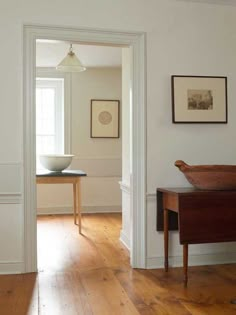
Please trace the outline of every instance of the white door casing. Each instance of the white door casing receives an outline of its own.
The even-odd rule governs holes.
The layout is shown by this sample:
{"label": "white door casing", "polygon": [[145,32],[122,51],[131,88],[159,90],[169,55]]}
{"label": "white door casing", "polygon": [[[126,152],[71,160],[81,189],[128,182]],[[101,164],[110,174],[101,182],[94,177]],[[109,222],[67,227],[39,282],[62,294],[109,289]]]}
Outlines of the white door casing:
{"label": "white door casing", "polygon": [[132,109],[131,120],[131,146],[132,158],[131,185],[130,190],[131,196],[131,244],[130,248],[131,264],[132,268],[146,268],[146,48],[145,33],[139,32],[127,32],[107,30],[83,28],[75,28],[59,27],[36,25],[24,25],[23,50],[23,124],[24,128],[23,133],[24,149],[23,153],[24,169],[24,258],[24,272],[33,272],[37,271],[37,239],[36,210],[35,151],[35,87],[36,65],[36,39],[64,40],[73,43],[101,44],[111,46],[127,46],[132,48],[132,96],[131,105]]}

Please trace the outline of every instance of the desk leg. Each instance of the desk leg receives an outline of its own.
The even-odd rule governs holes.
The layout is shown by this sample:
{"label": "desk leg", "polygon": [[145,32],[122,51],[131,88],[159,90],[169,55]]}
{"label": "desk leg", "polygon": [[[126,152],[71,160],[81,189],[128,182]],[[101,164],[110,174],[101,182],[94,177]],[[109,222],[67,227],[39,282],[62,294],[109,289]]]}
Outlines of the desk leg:
{"label": "desk leg", "polygon": [[77,208],[76,203],[76,195],[77,197],[76,190],[76,185],[77,184],[73,183],[73,198],[74,212],[74,224],[77,224],[76,213],[76,206]]}
{"label": "desk leg", "polygon": [[80,177],[78,177],[76,185],[76,197],[77,195],[76,200],[77,208],[78,220],[78,225],[80,235],[81,233],[81,192],[80,181]]}
{"label": "desk leg", "polygon": [[164,260],[165,258],[164,263],[166,273],[168,270],[168,243],[169,233],[168,229],[169,231],[168,222],[168,209],[164,208]]}
{"label": "desk leg", "polygon": [[187,287],[188,279],[188,244],[184,244],[183,247],[183,258],[184,274],[184,286]]}

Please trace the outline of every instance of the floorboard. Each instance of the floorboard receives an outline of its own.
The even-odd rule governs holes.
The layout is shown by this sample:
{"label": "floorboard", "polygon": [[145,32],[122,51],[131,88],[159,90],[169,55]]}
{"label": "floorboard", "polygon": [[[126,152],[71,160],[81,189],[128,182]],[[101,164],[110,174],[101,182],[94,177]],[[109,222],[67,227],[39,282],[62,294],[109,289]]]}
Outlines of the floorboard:
{"label": "floorboard", "polygon": [[0,276],[0,315],[93,315],[190,315],[236,315],[236,305],[231,304],[230,300],[236,297],[236,264],[224,265],[189,267],[189,279],[188,288],[184,288],[183,283],[182,268],[170,268],[169,272],[165,273],[164,269],[147,270],[135,269],[130,268],[128,251],[119,240],[119,236],[121,228],[121,214],[89,214],[83,216],[83,235],[78,235],[78,228],[73,223],[72,215],[39,216],[38,221],[38,274]]}

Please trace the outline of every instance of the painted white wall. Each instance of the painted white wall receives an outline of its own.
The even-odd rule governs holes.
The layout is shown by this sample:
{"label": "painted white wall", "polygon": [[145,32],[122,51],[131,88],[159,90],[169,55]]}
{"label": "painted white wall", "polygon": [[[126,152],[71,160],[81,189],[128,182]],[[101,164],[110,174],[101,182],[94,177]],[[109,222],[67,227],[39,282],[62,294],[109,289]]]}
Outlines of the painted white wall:
{"label": "painted white wall", "polygon": [[[156,232],[156,204],[155,191],[156,187],[189,186],[188,182],[174,165],[175,160],[181,159],[190,164],[236,164],[236,145],[233,140],[235,132],[235,120],[236,109],[234,105],[236,77],[236,65],[235,61],[236,43],[236,37],[233,30],[236,11],[235,7],[191,3],[187,4],[183,2],[175,5],[169,13],[168,26],[160,31],[157,44],[153,30],[150,35],[147,44],[148,55],[160,56],[156,61],[149,59],[147,84],[148,88],[147,134],[148,160],[147,174],[148,205],[147,214],[148,228],[147,251],[148,255],[147,262],[148,267],[163,266],[163,233]],[[172,124],[171,111],[171,97],[170,76],[174,74],[197,75],[220,75],[228,77],[228,124],[224,125],[216,124],[192,124],[188,125],[180,124]],[[236,261],[236,250],[235,243],[227,243],[225,244],[207,244],[190,246],[190,264],[205,264],[215,262]],[[172,232],[170,237],[171,241],[170,250],[171,264],[182,265],[182,248],[179,244],[178,232]]]}
{"label": "painted white wall", "polygon": [[[147,1],[122,0],[118,1],[95,0],[58,2],[53,0],[49,2],[45,0],[34,2],[28,0],[0,2],[0,41],[5,44],[0,53],[1,82],[0,87],[1,112],[0,119],[0,165],[10,161],[22,162],[22,52],[22,23],[28,23],[82,27],[81,26],[106,29],[143,31],[147,33],[147,184],[148,200],[147,219],[148,242],[147,261],[149,266],[160,266],[163,256],[163,234],[155,231],[156,212],[155,191],[156,187],[165,186],[176,186],[187,185],[185,179],[173,165],[174,161],[180,158],[191,164],[209,163],[228,164],[235,164],[236,156],[236,147],[235,140],[236,126],[235,122],[236,110],[234,104],[236,97],[236,35],[235,30],[236,22],[236,8],[232,6],[215,5],[171,0],[150,0],[147,6]],[[202,75],[223,75],[228,77],[228,104],[229,120],[227,125],[176,125],[171,123],[171,101],[170,78],[171,74]],[[195,263],[216,262],[221,260],[230,261],[235,260],[235,243],[190,246],[190,262]],[[22,229],[23,212],[17,217],[16,228],[11,230],[10,219],[16,208],[10,204],[7,211],[0,211],[0,221],[6,223],[9,227],[8,235],[13,239],[23,239]],[[181,248],[178,244],[178,233],[171,233],[170,255],[176,257],[174,264],[182,253]],[[11,253],[3,247],[1,254],[1,262],[11,256],[13,252],[22,253],[20,242],[15,242]],[[13,190],[23,192],[22,184],[18,182],[18,174],[14,174],[17,185]],[[0,177],[0,187],[4,187],[7,177]],[[1,199],[4,193],[0,192]],[[11,185],[16,185],[14,180]]]}
{"label": "painted white wall", "polygon": [[[91,99],[110,99],[121,100],[121,68],[88,68],[85,72],[79,73],[73,73],[71,76],[71,153],[75,155],[70,169],[81,169],[87,173],[87,177],[82,179],[82,208],[83,212],[106,212],[121,211],[121,194],[119,184],[122,174],[121,163],[122,159],[121,154],[121,137],[116,139],[100,139],[90,138],[90,103]],[[73,185],[64,185],[37,185],[37,201],[38,213],[63,213],[72,212],[73,206],[73,199],[72,195]]]}

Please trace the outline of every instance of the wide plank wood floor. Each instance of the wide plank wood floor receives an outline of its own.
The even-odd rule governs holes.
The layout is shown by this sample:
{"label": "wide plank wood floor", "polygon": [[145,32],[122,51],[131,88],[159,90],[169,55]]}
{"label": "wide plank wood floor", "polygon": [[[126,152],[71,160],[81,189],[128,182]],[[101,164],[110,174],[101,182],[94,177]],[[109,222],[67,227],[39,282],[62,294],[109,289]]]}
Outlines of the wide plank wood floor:
{"label": "wide plank wood floor", "polygon": [[119,240],[121,225],[121,214],[92,214],[83,216],[83,235],[78,235],[78,228],[74,226],[72,216],[44,216],[38,218],[38,252],[39,270],[38,274],[32,274],[0,276],[0,315],[33,315],[37,314],[48,315],[127,315],[131,314],[152,315],[187,315],[191,314],[198,315],[236,315],[236,305],[231,304],[230,300],[236,297],[236,265],[227,265],[190,267],[188,288],[184,288],[182,280],[182,268],[171,268],[167,274],[163,269],[149,270],[131,269],[129,265],[129,253]]}

